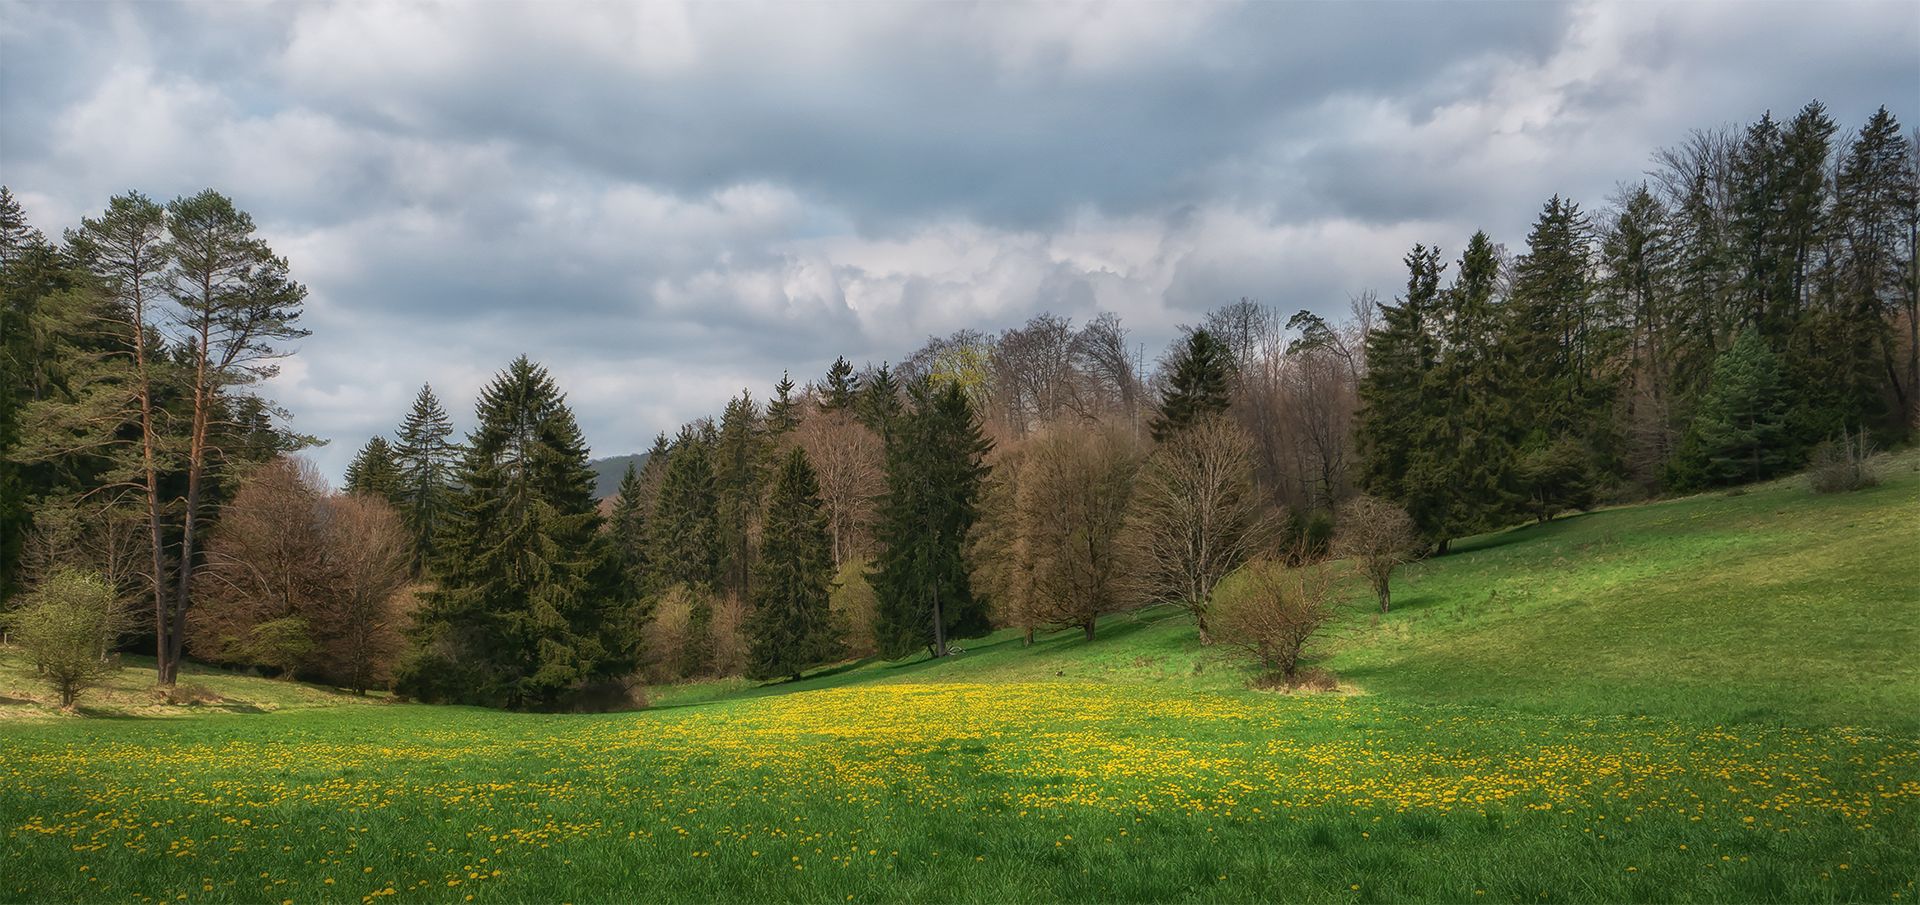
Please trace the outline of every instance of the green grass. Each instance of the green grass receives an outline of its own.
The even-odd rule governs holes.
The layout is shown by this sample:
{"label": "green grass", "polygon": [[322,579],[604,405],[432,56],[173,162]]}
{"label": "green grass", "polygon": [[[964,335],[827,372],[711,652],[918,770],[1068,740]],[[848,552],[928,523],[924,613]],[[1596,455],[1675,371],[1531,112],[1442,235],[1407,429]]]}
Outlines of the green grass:
{"label": "green grass", "polygon": [[1326,658],[1349,694],[1283,695],[1248,691],[1245,669],[1196,644],[1183,618],[1165,609],[1106,620],[1091,644],[1066,631],[1025,649],[1011,633],[971,642],[951,661],[860,662],[773,686],[721,681],[656,690],[650,712],[596,716],[526,715],[390,704],[269,680],[199,674],[225,700],[199,709],[153,706],[130,669],[88,718],[56,718],[29,698],[26,671],[1,658],[0,789],[0,901],[560,900],[935,901],[1085,900],[1912,901],[1920,894],[1920,566],[1920,458],[1907,456],[1870,492],[1816,498],[1798,482],[1604,511],[1474,539],[1407,572],[1385,617],[1356,607],[1332,635]]}

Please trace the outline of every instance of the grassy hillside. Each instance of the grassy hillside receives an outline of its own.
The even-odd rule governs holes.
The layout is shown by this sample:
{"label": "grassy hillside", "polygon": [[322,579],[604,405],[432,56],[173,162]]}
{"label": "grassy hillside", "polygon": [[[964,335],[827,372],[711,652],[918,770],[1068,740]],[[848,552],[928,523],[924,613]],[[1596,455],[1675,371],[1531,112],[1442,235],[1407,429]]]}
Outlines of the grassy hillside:
{"label": "grassy hillside", "polygon": [[[1805,726],[1866,726],[1920,733],[1920,609],[1920,452],[1887,461],[1881,486],[1848,495],[1814,496],[1800,476],[1749,488],[1583,514],[1464,540],[1450,554],[1405,567],[1396,579],[1395,610],[1381,616],[1356,579],[1345,616],[1328,634],[1326,660],[1350,690],[1406,702],[1467,704],[1548,714],[1644,715]],[[1182,614],[1162,608],[1105,619],[1090,644],[1076,629],[1043,636],[1026,650],[1015,631],[963,643],[966,653],[949,661],[862,662],[789,684],[711,683],[655,689],[658,703],[674,704],[884,681],[1029,681],[1053,679],[1155,683],[1189,690],[1242,691],[1250,675],[1222,652],[1201,649]]]}
{"label": "grassy hillside", "polygon": [[1091,644],[1066,631],[1025,650],[1011,634],[972,642],[953,660],[853,663],[789,684],[708,683],[661,690],[653,711],[599,716],[529,715],[363,702],[265,679],[195,677],[232,699],[276,703],[269,714],[197,712],[187,719],[26,719],[0,726],[0,901],[567,900],[933,901],[1088,900],[1911,901],[1920,894],[1920,664],[1912,654],[1920,611],[1920,559],[1910,551],[1920,513],[1920,459],[1908,456],[1871,492],[1816,498],[1797,482],[1600,512],[1483,537],[1408,571],[1394,613],[1378,618],[1358,604],[1336,633],[1328,657],[1351,693],[1289,696],[1247,690],[1245,669],[1197,646],[1184,619],[1165,609],[1107,620]]}

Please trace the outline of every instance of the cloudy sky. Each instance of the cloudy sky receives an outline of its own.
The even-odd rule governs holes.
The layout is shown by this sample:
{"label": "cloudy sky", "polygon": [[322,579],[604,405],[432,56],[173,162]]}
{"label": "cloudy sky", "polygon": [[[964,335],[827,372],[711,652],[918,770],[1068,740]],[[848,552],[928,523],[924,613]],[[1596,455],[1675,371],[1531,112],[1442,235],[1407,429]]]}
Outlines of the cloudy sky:
{"label": "cloudy sky", "polygon": [[1475,227],[1517,247],[1541,201],[1558,191],[1593,207],[1689,130],[1791,112],[1816,97],[1850,130],[1883,103],[1910,125],[1920,114],[1920,5],[1903,3],[1142,3],[1119,5],[515,2],[424,4],[0,2],[0,177],[53,235],[128,188],[165,198],[211,186],[233,195],[309,287],[308,338],[272,388],[302,429],[336,441],[315,456],[336,477],[359,443],[396,423],[419,384],[431,380],[465,429],[479,384],[515,354],[529,353],[561,378],[598,454],[626,453],[747,386],[762,398],[784,368],[811,377],[838,353],[857,361],[898,359],[931,333],[1010,326],[1043,309],[1080,319],[1117,311],[1153,355],[1181,323],[1236,297],[1333,313],[1364,288],[1392,294],[1405,248],[1419,240],[1455,251]]}

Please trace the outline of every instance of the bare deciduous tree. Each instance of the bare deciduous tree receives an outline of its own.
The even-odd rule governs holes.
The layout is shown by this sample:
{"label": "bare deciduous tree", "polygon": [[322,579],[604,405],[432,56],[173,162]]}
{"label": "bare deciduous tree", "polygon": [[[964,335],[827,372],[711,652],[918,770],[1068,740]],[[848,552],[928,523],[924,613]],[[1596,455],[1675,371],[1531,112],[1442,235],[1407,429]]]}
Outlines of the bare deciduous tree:
{"label": "bare deciduous tree", "polygon": [[392,667],[405,650],[404,634],[411,596],[407,589],[410,569],[408,533],[398,513],[386,501],[362,495],[328,497],[324,540],[331,588],[318,602],[311,620],[318,633],[325,674],[357,694],[390,681]]}
{"label": "bare deciduous tree", "polygon": [[1033,439],[1019,457],[1001,462],[992,495],[992,516],[976,526],[976,551],[981,560],[980,572],[1003,615],[1027,631],[1029,640],[1034,627],[1079,627],[1091,641],[1099,616],[1122,609],[1131,600],[1123,592],[1120,540],[1140,456],[1130,430],[1118,425],[1061,423]]}
{"label": "bare deciduous tree", "polygon": [[303,672],[359,692],[390,679],[390,670],[403,648],[401,633],[406,615],[407,535],[396,513],[381,499],[332,495],[316,469],[304,460],[282,457],[252,473],[226,508],[197,581],[202,605],[194,607],[187,627],[195,654],[224,662],[268,666],[288,674]]}
{"label": "bare deciduous tree", "polygon": [[1213,643],[1207,618],[1219,580],[1263,550],[1271,534],[1271,516],[1254,486],[1251,444],[1244,432],[1229,420],[1210,417],[1178,433],[1148,457],[1135,486],[1125,538],[1131,591],[1141,603],[1171,603],[1185,608],[1194,619],[1203,644]]}
{"label": "bare deciduous tree", "polygon": [[1382,612],[1389,612],[1391,596],[1390,585],[1392,574],[1399,565],[1412,560],[1419,549],[1419,536],[1412,520],[1405,510],[1386,501],[1363,495],[1350,500],[1341,510],[1336,542],[1338,554],[1352,559],[1356,568],[1366,576],[1375,592]]}
{"label": "bare deciduous tree", "polygon": [[884,452],[879,436],[858,421],[851,411],[812,408],[795,433],[794,440],[804,450],[818,478],[822,502],[827,512],[836,567],[869,553],[876,502],[885,489]]}

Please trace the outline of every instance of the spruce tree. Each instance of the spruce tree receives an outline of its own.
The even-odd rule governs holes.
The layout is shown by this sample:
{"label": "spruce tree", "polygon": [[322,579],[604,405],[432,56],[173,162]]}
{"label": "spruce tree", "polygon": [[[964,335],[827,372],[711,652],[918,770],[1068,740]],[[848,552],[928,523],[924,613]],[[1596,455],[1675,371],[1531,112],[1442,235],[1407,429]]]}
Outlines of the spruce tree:
{"label": "spruce tree", "polygon": [[454,518],[442,538],[437,587],[416,619],[422,654],[404,667],[396,682],[402,691],[421,698],[531,709],[560,708],[576,693],[632,672],[639,641],[629,599],[619,593],[616,564],[601,533],[587,446],[563,395],[544,369],[521,356],[486,386],[476,407],[477,423],[455,477]]}
{"label": "spruce tree", "polygon": [[1200,419],[1228,409],[1235,365],[1232,351],[1208,330],[1198,329],[1191,332],[1170,363],[1169,384],[1151,428],[1155,441],[1162,441]]}
{"label": "spruce tree", "polygon": [[702,674],[710,666],[711,595],[719,585],[722,550],[720,544],[716,487],[710,446],[692,425],[683,427],[670,450],[651,521],[651,572],[658,592],[683,585],[692,595],[687,648],[679,653],[684,674]]}
{"label": "spruce tree", "polygon": [[797,401],[791,396],[795,386],[789,374],[783,373],[783,378],[775,385],[775,393],[767,408],[765,427],[768,438],[777,441],[797,426],[799,414]]}
{"label": "spruce tree", "polygon": [[886,490],[875,535],[883,546],[871,578],[877,600],[876,637],[884,654],[895,659],[924,646],[936,657],[947,656],[949,639],[981,635],[990,629],[984,603],[973,595],[965,550],[987,469],[982,460],[990,447],[966,393],[957,382],[920,380],[911,387],[911,411],[898,419],[886,451]]}
{"label": "spruce tree", "polygon": [[1842,156],[1835,186],[1835,216],[1839,235],[1836,285],[1824,328],[1821,374],[1831,389],[1830,403],[1822,408],[1825,418],[1807,425],[1813,440],[1852,426],[1868,426],[1890,435],[1904,434],[1906,414],[1916,408],[1912,376],[1920,367],[1920,351],[1909,349],[1906,363],[1895,360],[1891,318],[1903,311],[1908,314],[1908,342],[1920,340],[1920,331],[1911,319],[1916,312],[1910,253],[1902,254],[1902,244],[1910,239],[1917,200],[1912,150],[1896,119],[1882,106],[1861,129]]}
{"label": "spruce tree", "polygon": [[1794,461],[1786,452],[1787,395],[1780,362],[1756,328],[1749,327],[1716,364],[1711,385],[1695,409],[1692,424],[1675,459],[1673,481],[1678,486],[1692,488],[1762,480],[1780,473]]}
{"label": "spruce tree", "polygon": [[[1380,305],[1380,320],[1366,339],[1368,371],[1358,388],[1363,417],[1356,433],[1360,486],[1369,493],[1411,510],[1413,487],[1407,479],[1423,438],[1435,433],[1430,425],[1438,416],[1436,400],[1429,398],[1428,376],[1436,364],[1438,352],[1432,324],[1439,304],[1441,265],[1439,249],[1416,244],[1403,260],[1408,268],[1407,290],[1397,303]],[[1432,538],[1438,526],[1416,515],[1416,523]]]}
{"label": "spruce tree", "polygon": [[862,424],[879,436],[884,444],[888,444],[901,414],[900,387],[887,363],[883,363],[862,382],[855,404],[855,415]]}
{"label": "spruce tree", "polygon": [[445,519],[451,496],[451,476],[459,460],[459,447],[450,441],[453,431],[451,420],[429,385],[423,385],[399,430],[394,454],[399,473],[400,491],[398,501],[400,512],[413,543],[412,568],[417,575],[435,555],[435,537]]}
{"label": "spruce tree", "polygon": [[760,509],[766,452],[759,410],[749,393],[744,390],[739,396],[729,401],[723,413],[714,449],[714,467],[718,522],[717,530],[721,551],[721,579],[725,589],[744,598],[749,592],[752,558],[751,539],[753,526]]}
{"label": "spruce tree", "polygon": [[398,504],[402,488],[401,475],[396,463],[391,444],[382,436],[376,435],[365,444],[349,465],[345,473],[345,488],[348,493],[376,497],[391,504]]}
{"label": "spruce tree", "polygon": [[838,411],[847,409],[854,403],[855,389],[852,365],[843,356],[837,358],[828,371],[823,391],[822,407],[829,411]]}
{"label": "spruce tree", "polygon": [[832,544],[817,479],[802,449],[790,449],[773,484],[768,504],[761,559],[754,567],[753,611],[747,626],[751,644],[751,673],[760,679],[787,675],[796,680],[806,668],[833,657],[833,638],[829,618],[829,601],[833,580]]}
{"label": "spruce tree", "polygon": [[1410,427],[1415,447],[1410,451],[1402,504],[1429,538],[1443,545],[1451,538],[1475,533],[1500,524],[1510,504],[1516,439],[1520,431],[1506,397],[1507,369],[1499,353],[1499,263],[1492,240],[1483,232],[1475,232],[1460,259],[1455,284],[1435,296],[1436,308],[1431,322],[1438,339],[1435,363],[1427,370],[1420,391],[1421,416]]}
{"label": "spruce tree", "polygon": [[650,599],[648,577],[649,554],[648,515],[640,470],[630,461],[627,466],[610,510],[607,533],[613,559],[617,566],[620,579],[620,592],[634,602],[639,611],[634,615],[639,622],[645,622],[650,615],[644,608]]}
{"label": "spruce tree", "polygon": [[[1616,350],[1617,323],[1597,308],[1593,291],[1592,229],[1576,203],[1555,195],[1544,207],[1528,237],[1528,253],[1517,262],[1506,324],[1507,354],[1513,364],[1511,391],[1517,424],[1525,431],[1518,449],[1519,458],[1543,461],[1564,459],[1568,441],[1583,449],[1590,461],[1611,461],[1616,454],[1612,404],[1614,389],[1604,366]],[[1590,496],[1593,488],[1556,485],[1521,486],[1528,496],[1550,495],[1541,505],[1556,509]],[[1599,480],[1599,472],[1588,468],[1580,473]]]}
{"label": "spruce tree", "polygon": [[1681,400],[1672,348],[1678,335],[1677,246],[1671,214],[1643,182],[1622,199],[1600,242],[1600,257],[1604,274],[1600,287],[1609,309],[1619,314],[1625,327],[1621,421],[1626,427],[1627,471],[1648,487],[1656,483],[1677,443],[1677,406]]}

